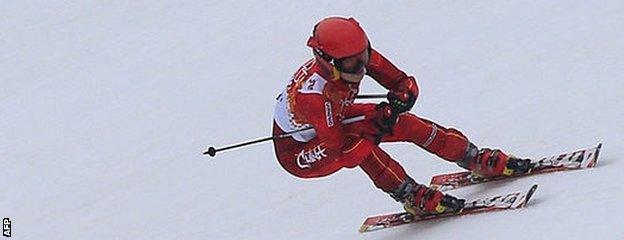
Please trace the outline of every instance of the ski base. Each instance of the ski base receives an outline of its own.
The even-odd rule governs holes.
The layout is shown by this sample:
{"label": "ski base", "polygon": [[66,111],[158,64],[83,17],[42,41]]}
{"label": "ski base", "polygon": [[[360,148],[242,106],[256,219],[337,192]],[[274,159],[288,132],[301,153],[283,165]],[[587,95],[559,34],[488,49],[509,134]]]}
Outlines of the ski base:
{"label": "ski base", "polygon": [[436,175],[432,177],[430,184],[432,188],[442,191],[446,191],[476,184],[514,178],[546,173],[573,170],[587,168],[591,168],[596,165],[602,144],[598,144],[598,146],[593,148],[584,149],[568,153],[542,158],[538,160],[531,160],[531,169],[527,173],[518,175],[510,176],[482,177],[473,174],[469,171],[464,171],[460,172]]}
{"label": "ski base", "polygon": [[414,216],[406,212],[402,212],[369,217],[368,217],[358,231],[362,233],[385,229],[402,225],[425,221],[444,218],[453,217],[471,214],[521,208],[525,207],[537,189],[538,185],[534,184],[528,191],[522,192],[515,192],[504,195],[497,195],[497,196],[481,198],[467,201],[465,207],[457,213],[435,214],[431,214],[419,216]]}

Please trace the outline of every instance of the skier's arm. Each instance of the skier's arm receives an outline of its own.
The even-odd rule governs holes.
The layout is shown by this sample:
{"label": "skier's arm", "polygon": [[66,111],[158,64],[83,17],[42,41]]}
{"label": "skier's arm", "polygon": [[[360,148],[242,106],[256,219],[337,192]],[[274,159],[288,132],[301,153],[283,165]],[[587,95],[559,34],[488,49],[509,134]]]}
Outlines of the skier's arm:
{"label": "skier's arm", "polygon": [[388,98],[392,106],[399,112],[409,111],[413,105],[419,93],[419,91],[416,80],[413,76],[409,76],[398,68],[376,50],[371,49],[369,64],[367,66],[367,74],[377,81],[383,86],[390,91]]}

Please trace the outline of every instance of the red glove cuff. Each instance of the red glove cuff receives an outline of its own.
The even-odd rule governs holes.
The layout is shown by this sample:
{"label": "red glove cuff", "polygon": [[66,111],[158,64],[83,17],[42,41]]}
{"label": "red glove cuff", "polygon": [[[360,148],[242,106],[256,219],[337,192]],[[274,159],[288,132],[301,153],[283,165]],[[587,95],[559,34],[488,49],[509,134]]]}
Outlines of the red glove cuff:
{"label": "red glove cuff", "polygon": [[405,78],[394,92],[401,100],[406,101],[409,97],[408,93],[409,94],[413,95],[415,99],[419,96],[419,91],[415,78],[411,76],[410,76],[406,78]]}

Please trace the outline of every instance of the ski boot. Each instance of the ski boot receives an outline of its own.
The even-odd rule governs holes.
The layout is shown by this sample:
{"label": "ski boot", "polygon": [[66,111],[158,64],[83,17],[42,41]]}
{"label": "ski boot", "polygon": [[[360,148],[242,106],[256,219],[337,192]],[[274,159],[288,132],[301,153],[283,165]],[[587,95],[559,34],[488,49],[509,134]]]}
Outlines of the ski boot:
{"label": "ski boot", "polygon": [[532,165],[531,164],[531,160],[529,159],[521,159],[510,155],[508,160],[506,166],[505,170],[503,174],[507,176],[525,174],[523,173],[528,173],[531,169]]}
{"label": "ski boot", "polygon": [[390,194],[395,200],[402,203],[405,210],[412,215],[415,216],[431,215],[447,213],[453,213],[461,211],[465,205],[465,200],[454,197],[432,189],[424,185],[416,183],[412,178],[409,177],[399,186],[399,188]]}
{"label": "ski boot", "polygon": [[520,175],[529,172],[531,168],[531,164],[529,159],[523,159],[508,155],[497,149],[484,148],[479,150],[474,144],[470,143],[468,148],[465,157],[456,163],[461,167],[471,171],[474,175],[482,177],[507,176]]}

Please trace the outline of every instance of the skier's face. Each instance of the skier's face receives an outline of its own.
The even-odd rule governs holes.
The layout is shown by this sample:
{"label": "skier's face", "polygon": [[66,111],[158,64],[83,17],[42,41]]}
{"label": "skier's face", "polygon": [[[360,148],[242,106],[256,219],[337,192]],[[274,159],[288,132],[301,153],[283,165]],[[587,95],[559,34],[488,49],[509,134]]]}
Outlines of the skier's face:
{"label": "skier's face", "polygon": [[343,58],[336,60],[336,66],[340,72],[353,74],[357,74],[363,71],[369,61],[369,49],[367,49],[362,52],[353,56]]}
{"label": "skier's face", "polygon": [[368,65],[370,57],[370,52],[368,48],[362,52],[358,54],[353,56],[340,59],[336,61],[336,66],[339,71],[342,78],[346,81],[354,83],[360,82],[363,78],[366,73],[366,65]]}

